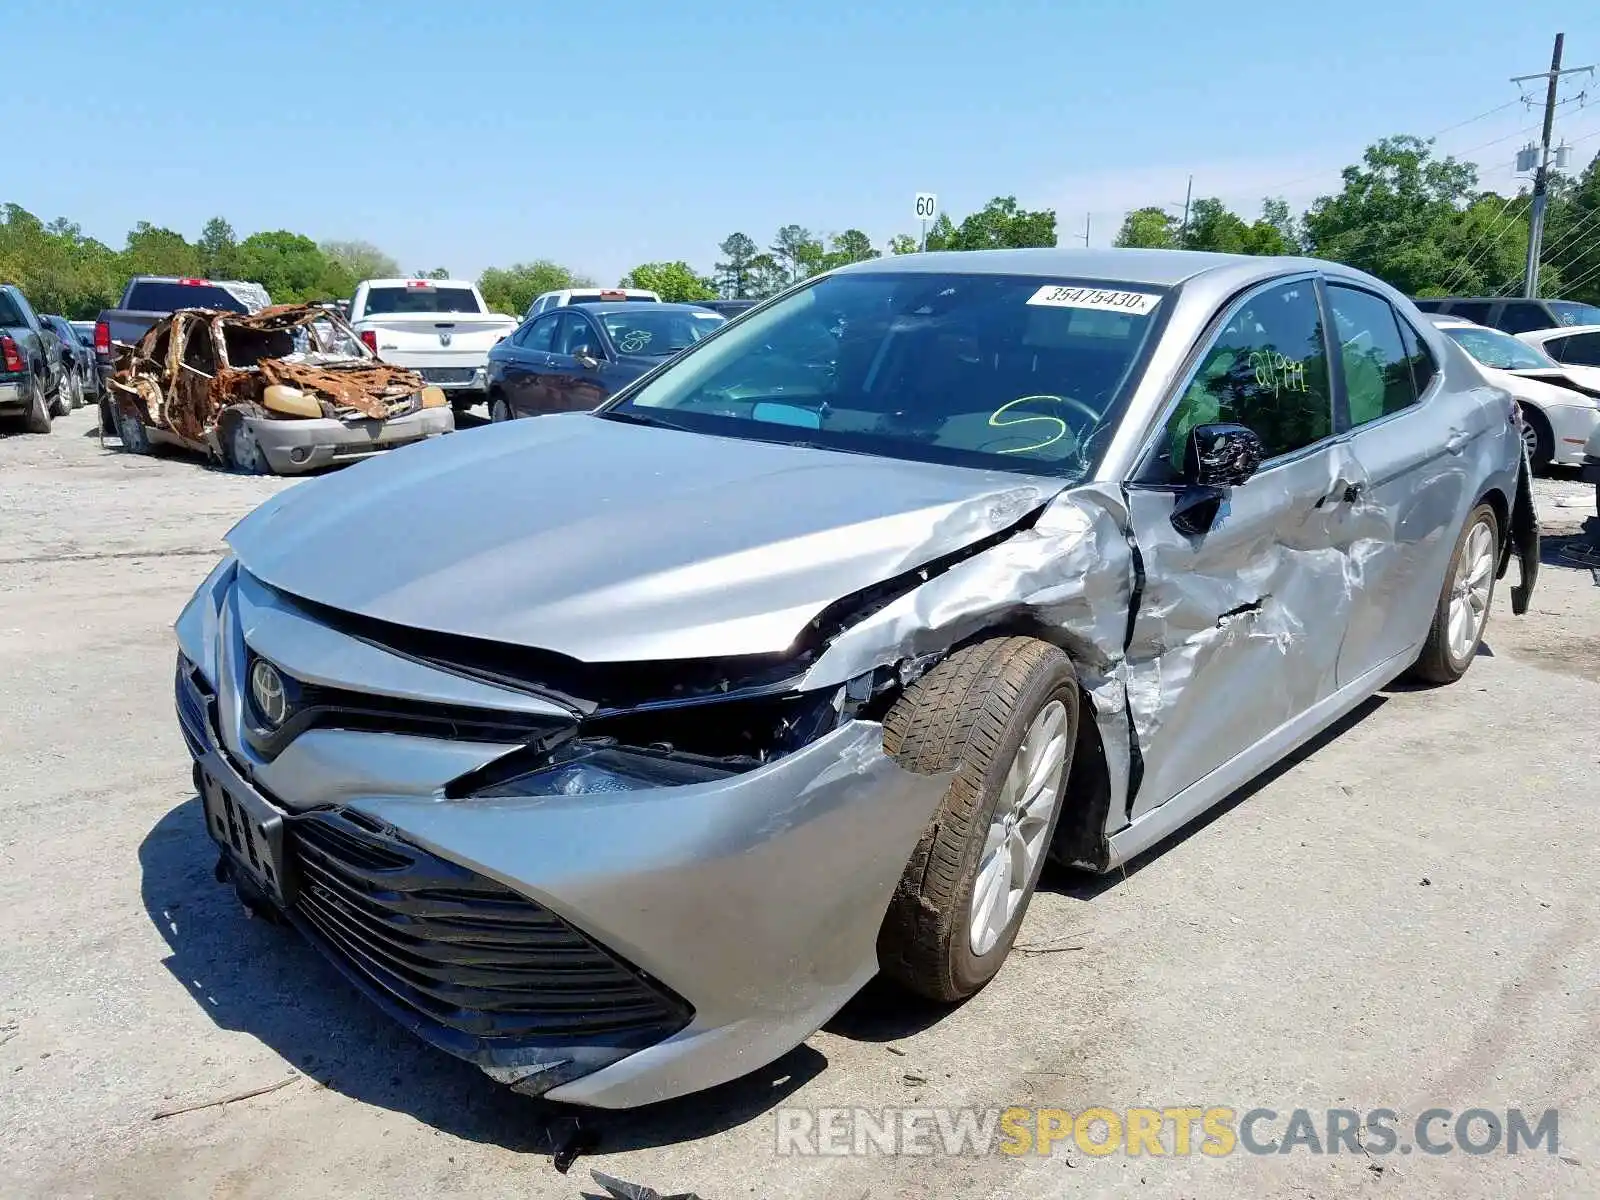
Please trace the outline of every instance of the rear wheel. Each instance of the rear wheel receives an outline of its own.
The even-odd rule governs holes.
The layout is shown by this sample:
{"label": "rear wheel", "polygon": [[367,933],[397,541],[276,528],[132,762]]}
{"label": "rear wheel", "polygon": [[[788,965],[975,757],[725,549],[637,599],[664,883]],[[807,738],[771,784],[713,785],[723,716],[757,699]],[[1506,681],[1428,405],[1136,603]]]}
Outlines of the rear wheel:
{"label": "rear wheel", "polygon": [[39,380],[36,376],[30,379],[30,401],[24,417],[24,428],[30,433],[49,433],[51,429],[52,415]]}
{"label": "rear wheel", "polygon": [[1536,472],[1542,472],[1551,464],[1554,454],[1554,435],[1548,420],[1540,410],[1526,403],[1520,405],[1522,416],[1521,436],[1527,451],[1531,467]]}
{"label": "rear wheel", "polygon": [[492,423],[500,423],[512,420],[513,416],[507,402],[503,396],[495,395],[490,399],[490,419]]}
{"label": "rear wheel", "polygon": [[1492,505],[1481,503],[1471,512],[1458,540],[1424,648],[1411,673],[1423,681],[1439,684],[1455,683],[1466,672],[1475,658],[1485,630],[1494,587],[1499,545],[1498,519]]}
{"label": "rear wheel", "polygon": [[955,772],[951,784],[905,870],[879,934],[879,961],[885,974],[919,995],[945,1003],[971,996],[995,976],[1010,951],[1036,885],[1060,811],[1077,732],[1080,693],[1072,663],[1058,647],[1029,637],[1002,637],[959,650],[911,685],[884,718],[886,752],[905,768],[924,774]]}
{"label": "rear wheel", "polygon": [[71,383],[72,371],[64,368],[58,380],[55,393],[50,403],[50,411],[52,416],[59,417],[67,415],[72,410],[71,393]]}

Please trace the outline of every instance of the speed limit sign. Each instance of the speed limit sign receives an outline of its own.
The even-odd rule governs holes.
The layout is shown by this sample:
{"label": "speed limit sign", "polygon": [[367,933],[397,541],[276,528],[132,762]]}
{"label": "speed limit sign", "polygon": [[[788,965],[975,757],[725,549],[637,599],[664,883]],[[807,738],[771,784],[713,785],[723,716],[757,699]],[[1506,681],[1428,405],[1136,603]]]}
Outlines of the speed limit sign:
{"label": "speed limit sign", "polygon": [[917,193],[915,200],[915,215],[918,220],[925,221],[930,221],[934,219],[937,211],[937,198],[935,194],[929,193]]}

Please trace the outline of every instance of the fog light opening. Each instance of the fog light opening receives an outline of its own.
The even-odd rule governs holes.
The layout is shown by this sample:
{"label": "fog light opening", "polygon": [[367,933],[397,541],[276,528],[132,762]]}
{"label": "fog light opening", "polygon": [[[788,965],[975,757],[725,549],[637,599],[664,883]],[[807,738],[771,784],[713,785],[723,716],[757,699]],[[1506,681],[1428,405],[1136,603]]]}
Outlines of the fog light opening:
{"label": "fog light opening", "polygon": [[291,461],[297,464],[305,463],[309,458],[311,453],[310,448],[302,447],[297,447],[290,450],[289,455]]}

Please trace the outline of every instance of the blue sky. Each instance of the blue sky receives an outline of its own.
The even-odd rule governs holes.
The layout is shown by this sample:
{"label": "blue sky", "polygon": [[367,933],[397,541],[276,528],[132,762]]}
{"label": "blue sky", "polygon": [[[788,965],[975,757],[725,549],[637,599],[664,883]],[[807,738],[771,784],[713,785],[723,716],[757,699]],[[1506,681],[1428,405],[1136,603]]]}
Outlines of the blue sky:
{"label": "blue sky", "polygon": [[[723,236],[740,229],[765,244],[788,221],[822,232],[861,227],[880,245],[895,232],[914,232],[913,193],[929,189],[956,218],[999,193],[1058,210],[1062,245],[1092,217],[1092,243],[1106,244],[1127,207],[1183,201],[1185,181],[1252,214],[1268,192],[1299,205],[1337,185],[1338,171],[1379,135],[1437,133],[1519,97],[1508,76],[1545,69],[1554,32],[1566,29],[1568,64],[1600,61],[1600,27],[1569,3],[1363,3],[1251,6],[1166,2],[811,3],[473,2],[277,2],[241,8],[179,0],[132,4],[13,1],[4,81],[7,140],[0,194],[47,219],[64,214],[113,246],[139,218],[196,236],[208,216],[224,214],[239,233],[286,227],[320,239],[365,237],[411,269],[445,265],[458,277],[519,260],[548,257],[611,282],[638,261],[682,258],[708,271]],[[1481,161],[1487,185],[1511,186],[1510,158],[1538,116],[1516,104],[1441,135],[1441,149]],[[1589,104],[1564,106],[1557,126],[1584,162],[1600,149],[1600,79]]]}

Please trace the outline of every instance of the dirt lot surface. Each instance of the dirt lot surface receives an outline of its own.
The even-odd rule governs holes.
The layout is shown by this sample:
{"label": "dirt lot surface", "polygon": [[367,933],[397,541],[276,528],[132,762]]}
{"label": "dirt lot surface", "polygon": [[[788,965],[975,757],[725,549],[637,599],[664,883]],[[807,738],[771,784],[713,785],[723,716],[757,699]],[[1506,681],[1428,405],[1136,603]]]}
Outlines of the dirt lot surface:
{"label": "dirt lot surface", "polygon": [[[286,483],[226,475],[182,458],[138,458],[100,447],[84,411],[42,436],[0,436],[0,1128],[0,1192],[14,1196],[575,1196],[599,1193],[588,1170],[712,1200],[735,1197],[1239,1196],[1600,1195],[1600,740],[1600,585],[1561,551],[1600,536],[1590,487],[1541,481],[1548,554],[1533,614],[1516,620],[1498,595],[1485,653],[1460,685],[1436,691],[1387,690],[1269,777],[1114,879],[1047,875],[1012,960],[992,986],[956,1011],[910,1009],[873,990],[776,1067],[697,1099],[596,1121],[601,1143],[563,1176],[548,1152],[563,1115],[514,1095],[390,1025],[291,934],[247,918],[231,891],[217,885],[171,703],[172,621],[239,515]],[[778,1157],[778,1106],[1201,1106],[1396,1109],[1403,1134],[1425,1108],[1559,1109],[1559,1154],[1378,1154],[1093,1157],[1064,1142],[1053,1157]],[[159,1113],[285,1082],[260,1095],[163,1118]]]}

